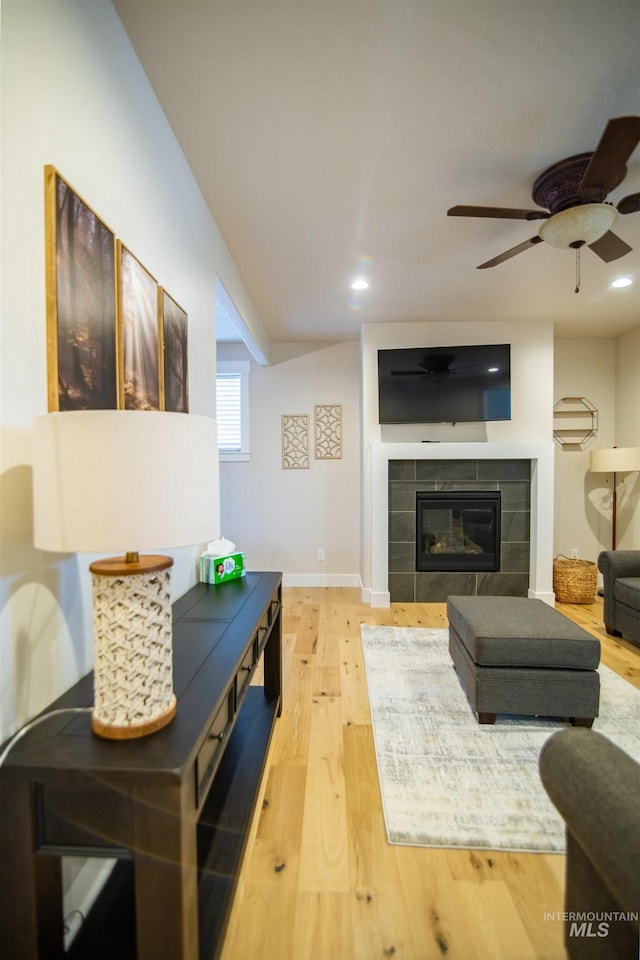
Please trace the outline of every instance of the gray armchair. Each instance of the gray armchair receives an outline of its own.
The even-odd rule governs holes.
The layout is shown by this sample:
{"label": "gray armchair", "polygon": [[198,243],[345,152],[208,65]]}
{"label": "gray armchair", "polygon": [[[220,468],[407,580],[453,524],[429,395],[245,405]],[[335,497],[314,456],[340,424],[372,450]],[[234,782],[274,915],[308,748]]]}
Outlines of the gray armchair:
{"label": "gray armchair", "polygon": [[640,550],[602,551],[597,559],[598,567],[603,577],[603,618],[607,633],[613,636],[622,636],[634,643],[640,645]]}
{"label": "gray armchair", "polygon": [[566,728],[554,734],[545,742],[540,755],[540,774],[544,787],[566,823],[566,851],[564,941],[570,960],[637,960],[639,947],[640,885],[640,822],[638,816],[638,798],[640,794],[640,764],[602,735],[584,728]]}

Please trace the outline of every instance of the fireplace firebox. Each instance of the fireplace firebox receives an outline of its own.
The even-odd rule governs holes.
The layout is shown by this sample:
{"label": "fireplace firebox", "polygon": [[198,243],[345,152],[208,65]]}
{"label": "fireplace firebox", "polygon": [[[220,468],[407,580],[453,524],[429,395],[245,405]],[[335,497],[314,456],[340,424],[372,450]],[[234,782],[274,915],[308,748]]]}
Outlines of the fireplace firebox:
{"label": "fireplace firebox", "polygon": [[430,492],[417,491],[416,496],[416,570],[428,572],[438,571],[447,572],[457,571],[466,572],[500,571],[501,519],[501,491],[454,492],[450,491]]}

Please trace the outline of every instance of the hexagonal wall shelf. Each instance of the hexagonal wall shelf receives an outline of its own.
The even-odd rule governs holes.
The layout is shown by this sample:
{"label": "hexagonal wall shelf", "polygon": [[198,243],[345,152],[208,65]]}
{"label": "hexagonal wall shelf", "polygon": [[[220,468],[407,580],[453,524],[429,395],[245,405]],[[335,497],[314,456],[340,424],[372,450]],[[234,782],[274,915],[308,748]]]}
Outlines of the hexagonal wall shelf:
{"label": "hexagonal wall shelf", "polygon": [[583,449],[598,433],[598,410],[586,397],[563,397],[554,406],[554,422],[553,436],[560,446],[571,446]]}

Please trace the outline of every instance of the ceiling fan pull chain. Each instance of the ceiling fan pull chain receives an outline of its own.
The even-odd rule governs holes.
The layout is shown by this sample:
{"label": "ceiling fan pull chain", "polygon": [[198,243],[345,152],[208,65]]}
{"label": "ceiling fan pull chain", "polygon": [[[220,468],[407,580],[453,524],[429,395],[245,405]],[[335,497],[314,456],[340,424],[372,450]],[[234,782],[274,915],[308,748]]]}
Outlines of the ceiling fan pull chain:
{"label": "ceiling fan pull chain", "polygon": [[576,294],[580,292],[580,247],[576,247],[576,283],[575,292]]}

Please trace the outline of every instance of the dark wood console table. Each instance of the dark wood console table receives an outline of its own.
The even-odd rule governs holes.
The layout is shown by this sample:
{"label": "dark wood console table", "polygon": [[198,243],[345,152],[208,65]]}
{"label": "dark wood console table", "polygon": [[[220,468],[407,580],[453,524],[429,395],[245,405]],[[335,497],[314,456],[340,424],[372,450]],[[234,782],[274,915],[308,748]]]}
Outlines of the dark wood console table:
{"label": "dark wood console table", "polygon": [[[173,604],[174,690],[178,701],[176,719],[162,730],[139,740],[102,740],[91,732],[89,713],[63,715],[44,720],[15,745],[0,772],[0,857],[4,891],[0,903],[0,949],[7,960],[116,957],[143,960],[209,960],[219,954],[275,719],[280,714],[282,687],[280,573],[248,573],[246,577],[218,585],[198,584]],[[60,857],[64,855],[115,857],[119,860],[94,907],[66,955],[64,951]],[[47,709],[90,705],[93,701],[92,673],[87,675]],[[250,679],[263,655],[264,683],[250,685]]]}

